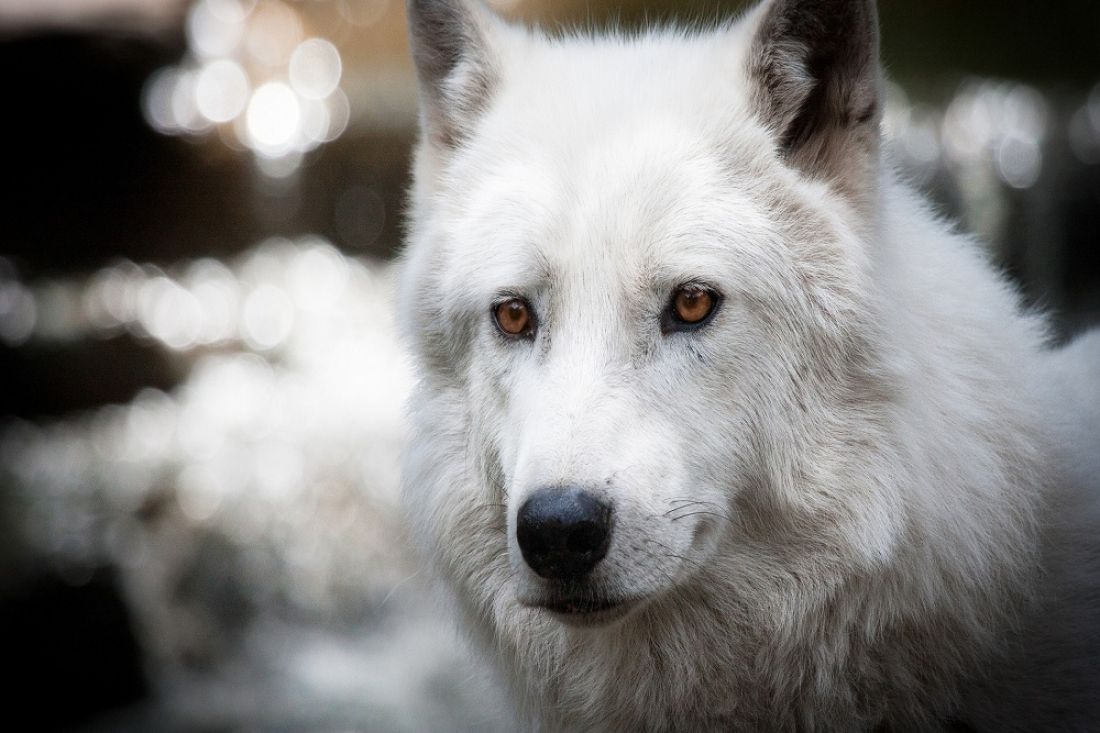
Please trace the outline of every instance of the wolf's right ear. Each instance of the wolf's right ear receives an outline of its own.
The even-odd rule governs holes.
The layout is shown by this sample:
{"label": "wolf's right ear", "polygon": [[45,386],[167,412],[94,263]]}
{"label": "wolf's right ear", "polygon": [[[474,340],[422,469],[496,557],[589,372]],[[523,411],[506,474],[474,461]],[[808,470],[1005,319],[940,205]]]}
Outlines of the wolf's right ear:
{"label": "wolf's right ear", "polygon": [[458,146],[467,134],[470,126],[489,98],[497,76],[497,60],[492,46],[494,25],[499,21],[475,0],[407,0],[406,5],[411,49],[418,76],[420,93],[421,121],[428,142],[440,151]]}

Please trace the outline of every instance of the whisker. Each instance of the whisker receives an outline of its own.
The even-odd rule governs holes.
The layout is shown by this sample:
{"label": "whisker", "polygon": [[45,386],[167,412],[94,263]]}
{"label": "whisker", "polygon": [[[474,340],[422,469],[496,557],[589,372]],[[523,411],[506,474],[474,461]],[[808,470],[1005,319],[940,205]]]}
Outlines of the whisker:
{"label": "whisker", "polygon": [[710,511],[700,510],[691,512],[671,518],[671,521],[677,521],[691,516],[704,515],[712,516],[730,521],[730,518],[727,514],[718,512]]}
{"label": "whisker", "polygon": [[662,516],[667,516],[667,515],[677,511],[690,508],[693,506],[716,506],[710,502],[700,501],[692,501],[680,500],[685,502],[678,506],[674,507],[663,514]]}
{"label": "whisker", "polygon": [[680,560],[679,561],[683,564],[696,570],[701,570],[704,566],[693,560],[674,553],[665,553],[664,557]]}
{"label": "whisker", "polygon": [[677,559],[691,567],[698,570],[702,569],[703,566],[697,561],[677,554],[673,552],[671,547],[666,544],[650,538],[649,543],[658,547],[664,550],[664,556]]}
{"label": "whisker", "polygon": [[419,576],[422,571],[418,569],[417,571],[406,577],[395,584],[391,588],[379,604],[379,608],[384,607],[395,593],[399,589],[405,584]]}

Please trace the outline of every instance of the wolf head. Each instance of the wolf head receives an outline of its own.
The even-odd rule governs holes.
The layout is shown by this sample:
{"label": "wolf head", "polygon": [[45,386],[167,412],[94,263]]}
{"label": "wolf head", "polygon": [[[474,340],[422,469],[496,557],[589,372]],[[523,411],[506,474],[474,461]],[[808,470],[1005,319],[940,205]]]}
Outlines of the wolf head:
{"label": "wolf head", "polygon": [[545,37],[506,24],[471,1],[408,0],[411,40],[420,83],[422,138],[418,151],[400,307],[422,372],[406,481],[408,504],[426,542],[481,617],[515,603],[569,625],[601,625],[702,580],[716,563],[732,564],[747,587],[801,574],[823,583],[889,559],[902,521],[897,498],[875,472],[890,444],[881,433],[887,413],[868,270],[868,240],[876,229],[880,86],[876,16],[873,0],[771,0],[736,22],[704,33],[663,32],[611,38]]}

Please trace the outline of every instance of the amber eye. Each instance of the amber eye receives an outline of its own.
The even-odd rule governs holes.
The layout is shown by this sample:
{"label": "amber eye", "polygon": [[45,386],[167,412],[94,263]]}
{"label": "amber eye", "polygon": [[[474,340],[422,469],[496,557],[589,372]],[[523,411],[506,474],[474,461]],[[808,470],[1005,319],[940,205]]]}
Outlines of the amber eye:
{"label": "amber eye", "polygon": [[717,293],[707,288],[697,285],[687,285],[679,288],[673,293],[672,300],[664,318],[663,329],[666,333],[679,330],[689,330],[703,325],[714,312],[719,300]]}
{"label": "amber eye", "polygon": [[502,333],[511,337],[526,337],[532,335],[534,330],[534,318],[529,304],[521,298],[511,298],[495,305],[493,312],[497,326]]}

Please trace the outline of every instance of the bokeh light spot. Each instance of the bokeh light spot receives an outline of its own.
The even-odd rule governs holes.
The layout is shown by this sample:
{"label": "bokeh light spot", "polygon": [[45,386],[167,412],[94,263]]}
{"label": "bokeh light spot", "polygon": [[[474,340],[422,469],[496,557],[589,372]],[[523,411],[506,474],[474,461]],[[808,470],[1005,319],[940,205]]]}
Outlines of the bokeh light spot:
{"label": "bokeh light spot", "polygon": [[336,89],[340,81],[342,70],[342,62],[339,52],[331,42],[320,38],[310,38],[301,43],[293,52],[289,65],[289,81],[294,90],[307,99],[324,99]]}
{"label": "bokeh light spot", "polygon": [[254,149],[263,154],[273,157],[289,152],[300,130],[301,124],[301,107],[297,96],[289,86],[280,82],[271,82],[262,86],[254,92],[247,111],[247,130]]}
{"label": "bokeh light spot", "polygon": [[0,282],[0,339],[6,344],[13,347],[21,345],[34,333],[37,320],[37,308],[34,298],[28,289],[16,281]]}
{"label": "bokeh light spot", "polygon": [[249,80],[243,68],[233,60],[221,59],[206,64],[199,73],[196,84],[196,101],[199,112],[210,121],[216,123],[223,123],[233,120],[242,112],[249,98]]}
{"label": "bokeh light spot", "polygon": [[230,55],[240,42],[244,29],[245,14],[243,7],[224,0],[200,0],[190,10],[187,17],[186,32],[189,45],[200,58],[213,58]]}
{"label": "bokeh light spot", "polygon": [[242,328],[244,340],[254,349],[262,351],[274,349],[283,343],[290,334],[294,321],[293,303],[284,291],[270,284],[264,284],[256,288],[246,299],[243,316]]}
{"label": "bokeh light spot", "polygon": [[997,148],[995,161],[998,174],[1007,185],[1017,189],[1029,188],[1038,180],[1042,166],[1042,153],[1038,144],[1034,139],[1017,136],[1004,138]]}
{"label": "bokeh light spot", "polygon": [[289,5],[268,0],[258,3],[248,18],[244,41],[244,47],[253,58],[263,64],[274,67],[285,65],[301,39],[302,33],[301,22],[295,10]]}
{"label": "bokeh light spot", "polygon": [[144,86],[142,94],[142,112],[147,122],[153,129],[162,134],[174,134],[180,130],[174,112],[172,99],[176,83],[177,72],[173,67],[159,70],[150,76]]}

